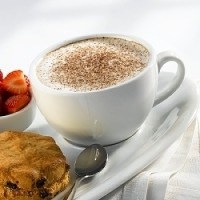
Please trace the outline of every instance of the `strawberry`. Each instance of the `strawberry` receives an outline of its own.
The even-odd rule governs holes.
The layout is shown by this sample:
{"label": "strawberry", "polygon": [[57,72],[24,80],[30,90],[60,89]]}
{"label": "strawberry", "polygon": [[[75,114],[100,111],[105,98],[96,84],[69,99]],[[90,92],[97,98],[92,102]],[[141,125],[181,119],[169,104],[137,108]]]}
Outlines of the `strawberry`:
{"label": "strawberry", "polygon": [[0,81],[4,80],[3,79],[3,74],[0,68]]}
{"label": "strawberry", "polygon": [[4,115],[3,102],[3,97],[0,93],[0,116]]}
{"label": "strawberry", "polygon": [[10,114],[18,111],[25,107],[29,102],[30,100],[30,96],[29,96],[25,94],[18,94],[20,95],[15,95],[8,98],[5,102],[5,108],[8,114]]}
{"label": "strawberry", "polygon": [[25,94],[28,90],[28,88],[25,77],[24,78],[24,73],[20,70],[16,70],[11,72],[2,80],[4,81],[2,81],[4,89],[12,94],[16,95],[19,94]]}
{"label": "strawberry", "polygon": [[4,89],[3,88],[2,82],[0,82],[0,116],[3,116],[5,114],[4,111],[4,102],[6,98],[6,93]]}
{"label": "strawberry", "polygon": [[4,92],[4,90],[2,82],[0,80],[0,94],[1,96]]}
{"label": "strawberry", "polygon": [[0,82],[0,97],[1,95],[3,102],[7,97],[8,96],[6,91],[4,89],[2,82]]}

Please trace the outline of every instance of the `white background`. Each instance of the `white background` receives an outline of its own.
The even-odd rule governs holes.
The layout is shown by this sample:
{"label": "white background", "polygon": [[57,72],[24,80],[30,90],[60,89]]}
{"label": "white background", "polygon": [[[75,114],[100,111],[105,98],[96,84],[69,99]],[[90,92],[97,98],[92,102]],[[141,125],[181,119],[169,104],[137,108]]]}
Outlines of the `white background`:
{"label": "white background", "polygon": [[[172,50],[178,54],[184,61],[186,68],[186,75],[193,79],[198,80],[200,77],[200,0],[137,0],[75,0],[71,1],[65,0],[0,0],[0,68],[7,72],[13,69],[22,68],[27,74],[31,62],[40,52],[49,46],[63,40],[82,35],[97,33],[115,33],[139,36],[152,44],[157,52],[165,50]],[[176,66],[171,65],[170,70]]]}

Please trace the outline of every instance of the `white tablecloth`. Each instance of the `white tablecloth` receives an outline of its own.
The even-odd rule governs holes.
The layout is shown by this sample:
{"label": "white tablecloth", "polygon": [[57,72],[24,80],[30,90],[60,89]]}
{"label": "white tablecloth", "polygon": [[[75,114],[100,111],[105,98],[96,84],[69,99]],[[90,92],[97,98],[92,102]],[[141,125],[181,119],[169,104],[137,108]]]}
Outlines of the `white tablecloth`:
{"label": "white tablecloth", "polygon": [[164,200],[183,200],[181,199],[190,200],[194,200],[200,199],[200,147],[199,149],[200,134],[197,120],[194,120],[190,126],[183,134],[178,141],[171,145],[165,153],[160,158],[138,175],[114,191],[101,199],[104,200],[117,200],[121,199],[126,200]]}
{"label": "white tablecloth", "polygon": [[[82,35],[97,33],[115,33],[139,36],[150,42],[154,47],[157,52],[165,50],[174,50],[183,60],[186,67],[186,76],[198,81],[200,78],[199,54],[200,50],[200,1],[196,0],[142,0],[138,1],[124,0],[109,0],[105,1],[99,0],[75,0],[71,1],[65,0],[6,0],[0,0],[0,67],[5,72],[18,68],[23,69],[27,74],[31,61],[44,49],[51,45],[63,40]],[[187,158],[185,162],[181,166],[177,173],[172,174],[161,172],[155,172],[157,169],[155,162],[146,172],[139,174],[135,179],[131,180],[122,187],[107,196],[104,199],[114,200],[119,199],[139,199],[145,194],[143,190],[148,188],[146,196],[148,200],[152,199],[156,200],[155,195],[158,188],[163,192],[165,188],[167,193],[162,197],[166,199],[200,199],[200,173],[199,140],[197,130],[194,135],[190,132],[186,132],[183,138],[175,143],[158,162],[166,164],[168,171],[174,171],[170,167],[177,155],[181,158],[185,145],[190,149],[188,157],[184,154]],[[171,64],[168,71],[174,71],[174,65]],[[166,188],[166,177],[170,177],[169,183]],[[161,176],[163,185],[160,187],[160,182]]]}

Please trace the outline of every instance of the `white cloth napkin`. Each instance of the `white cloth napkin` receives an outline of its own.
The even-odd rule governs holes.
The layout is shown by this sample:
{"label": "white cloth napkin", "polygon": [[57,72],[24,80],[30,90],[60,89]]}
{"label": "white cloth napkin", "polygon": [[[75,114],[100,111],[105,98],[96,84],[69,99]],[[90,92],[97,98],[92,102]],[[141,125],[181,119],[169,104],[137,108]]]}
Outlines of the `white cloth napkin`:
{"label": "white cloth napkin", "polygon": [[195,200],[200,199],[200,171],[199,136],[200,136],[199,132],[198,121],[194,120],[188,128],[182,135],[180,139],[170,146],[166,152],[155,162],[144,170],[138,175],[114,191],[101,199],[104,200]]}

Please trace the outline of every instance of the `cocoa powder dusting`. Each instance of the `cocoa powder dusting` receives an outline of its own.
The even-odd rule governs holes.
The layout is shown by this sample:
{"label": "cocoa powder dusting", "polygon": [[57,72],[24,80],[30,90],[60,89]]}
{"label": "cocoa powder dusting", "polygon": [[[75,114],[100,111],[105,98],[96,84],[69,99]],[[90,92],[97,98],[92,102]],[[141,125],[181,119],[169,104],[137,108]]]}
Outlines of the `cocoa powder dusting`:
{"label": "cocoa powder dusting", "polygon": [[80,41],[67,45],[49,53],[45,56],[41,62],[37,67],[37,75],[40,81],[47,86],[58,90],[83,91],[89,91],[101,89],[116,85],[129,79],[137,74],[145,68],[149,60],[149,52],[144,46],[135,42],[117,38],[101,37],[102,38],[97,38]]}

